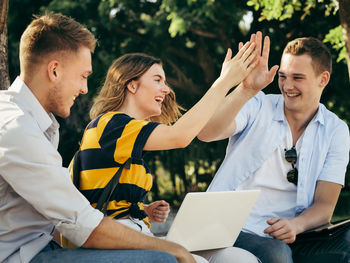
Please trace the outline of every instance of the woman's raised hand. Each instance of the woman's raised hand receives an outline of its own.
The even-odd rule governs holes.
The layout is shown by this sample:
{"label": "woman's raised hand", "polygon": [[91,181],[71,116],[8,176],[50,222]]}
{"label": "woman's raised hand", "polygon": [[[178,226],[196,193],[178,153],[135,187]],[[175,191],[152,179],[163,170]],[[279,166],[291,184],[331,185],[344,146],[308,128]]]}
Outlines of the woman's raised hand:
{"label": "woman's raised hand", "polygon": [[221,73],[219,78],[226,83],[232,87],[237,85],[242,82],[258,63],[256,45],[254,42],[247,42],[238,52],[232,59],[232,51],[229,47],[225,59],[223,63]]}

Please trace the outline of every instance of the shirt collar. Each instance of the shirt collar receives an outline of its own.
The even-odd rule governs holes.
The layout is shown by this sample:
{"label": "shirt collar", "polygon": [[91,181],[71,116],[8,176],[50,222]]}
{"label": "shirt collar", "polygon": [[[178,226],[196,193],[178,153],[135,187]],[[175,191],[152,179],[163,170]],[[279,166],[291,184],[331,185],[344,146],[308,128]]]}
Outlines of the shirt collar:
{"label": "shirt collar", "polygon": [[279,100],[278,98],[275,109],[274,114],[273,120],[280,121],[281,121],[285,122],[286,120],[284,113],[284,101],[282,96],[279,96]]}
{"label": "shirt collar", "polygon": [[37,122],[41,130],[44,132],[48,130],[51,126],[51,129],[56,129],[60,126],[52,113],[48,114],[44,109],[38,100],[32,92],[25,83],[21,80],[19,76],[18,76],[9,89],[9,90],[17,93],[19,95],[17,96],[18,100],[17,103],[24,107],[26,111],[28,111],[34,118]]}
{"label": "shirt collar", "polygon": [[318,122],[323,125],[324,125],[324,113],[325,108],[323,104],[319,104],[318,110],[317,111],[314,117],[311,121],[312,122]]}
{"label": "shirt collar", "polygon": [[[274,114],[274,118],[273,119],[277,121],[281,121],[286,122],[286,119],[284,113],[284,100],[282,96],[280,96],[277,102]],[[323,125],[324,123],[324,105],[321,104],[320,103],[317,111],[311,122],[318,122]]]}

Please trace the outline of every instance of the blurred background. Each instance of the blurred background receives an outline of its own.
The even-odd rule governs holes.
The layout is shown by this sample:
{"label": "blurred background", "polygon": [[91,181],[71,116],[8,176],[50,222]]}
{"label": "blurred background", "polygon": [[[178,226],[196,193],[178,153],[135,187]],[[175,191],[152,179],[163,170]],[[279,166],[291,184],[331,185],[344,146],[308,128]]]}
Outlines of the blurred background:
{"label": "blurred background", "polygon": [[[94,98],[102,83],[107,69],[114,59],[128,52],[144,52],[160,58],[163,62],[168,82],[175,91],[180,105],[188,110],[200,98],[218,76],[226,50],[230,46],[236,54],[239,41],[248,41],[251,34],[258,30],[271,37],[270,66],[279,64],[282,51],[287,42],[297,37],[312,36],[324,40],[333,55],[333,72],[330,83],[323,93],[322,102],[349,125],[350,121],[350,90],[345,43],[341,25],[344,21],[344,11],[346,19],[350,20],[350,0],[308,0],[304,1],[292,0],[131,0],[9,0],[8,13],[8,63],[11,83],[19,73],[18,47],[21,34],[30,22],[33,14],[42,14],[47,10],[58,12],[72,17],[89,28],[97,38],[99,43],[93,55],[93,73],[89,79],[89,93],[78,98],[68,119],[59,119],[61,130],[59,150],[63,158],[63,164],[67,167],[79,144],[85,127],[89,121],[89,111]],[[164,199],[178,207],[187,191],[205,191],[224,157],[227,141],[204,143],[195,139],[188,148],[168,151],[148,152],[145,157],[154,176],[154,185],[148,201]],[[343,190],[335,212],[335,219],[350,216],[350,173],[348,168],[346,185]],[[279,93],[276,80],[265,89],[265,93]]]}

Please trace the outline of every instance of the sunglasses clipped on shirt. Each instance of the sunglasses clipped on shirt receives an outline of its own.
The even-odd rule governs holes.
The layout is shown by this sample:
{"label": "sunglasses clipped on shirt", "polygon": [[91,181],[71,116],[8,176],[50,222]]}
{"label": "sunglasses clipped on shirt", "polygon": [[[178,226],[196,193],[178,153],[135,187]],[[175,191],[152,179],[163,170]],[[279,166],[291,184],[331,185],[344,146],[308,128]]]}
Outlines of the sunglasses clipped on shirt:
{"label": "sunglasses clipped on shirt", "polygon": [[293,183],[297,186],[298,180],[298,171],[296,167],[295,167],[297,160],[297,153],[294,145],[291,149],[287,150],[285,148],[285,158],[287,162],[291,163],[292,167],[292,169],[288,171],[287,176],[287,178],[288,182]]}

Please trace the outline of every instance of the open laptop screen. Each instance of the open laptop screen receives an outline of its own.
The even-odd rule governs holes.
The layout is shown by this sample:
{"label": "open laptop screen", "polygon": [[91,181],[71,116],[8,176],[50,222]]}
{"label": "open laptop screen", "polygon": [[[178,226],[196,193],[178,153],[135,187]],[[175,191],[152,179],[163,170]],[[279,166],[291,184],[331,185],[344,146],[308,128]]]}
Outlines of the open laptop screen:
{"label": "open laptop screen", "polygon": [[200,192],[188,193],[185,197],[167,235],[166,240],[172,241],[180,244],[190,251],[194,251],[219,248],[228,247],[233,245],[241,230],[250,212],[258,197],[260,190],[246,190],[242,191],[206,192]]}

